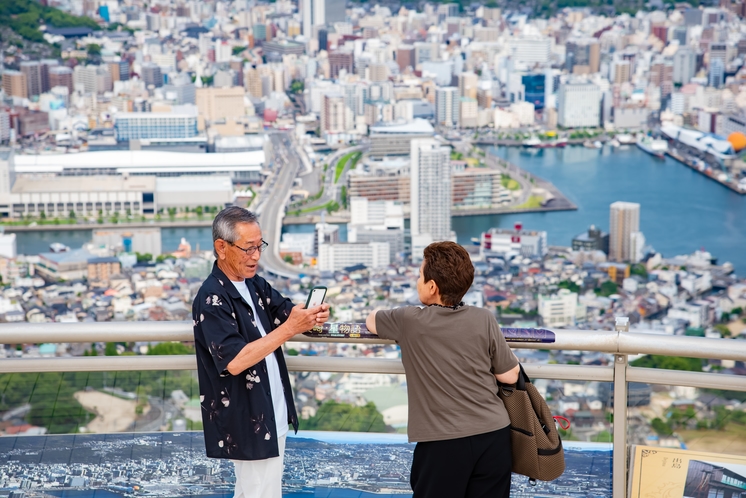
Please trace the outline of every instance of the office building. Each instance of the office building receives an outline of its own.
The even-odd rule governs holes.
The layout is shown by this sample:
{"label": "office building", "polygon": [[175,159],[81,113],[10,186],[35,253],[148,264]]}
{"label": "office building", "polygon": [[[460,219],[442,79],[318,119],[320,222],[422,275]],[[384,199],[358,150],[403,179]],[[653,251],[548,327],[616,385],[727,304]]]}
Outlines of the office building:
{"label": "office building", "polygon": [[163,94],[165,99],[173,102],[178,105],[191,104],[196,104],[196,87],[189,76],[185,73],[179,73],[169,84],[162,87]]}
{"label": "office building", "polygon": [[324,26],[326,23],[326,9],[325,0],[300,0],[299,9],[301,13],[302,27],[304,36],[309,39],[313,36],[314,30],[315,27]]}
{"label": "office building", "polygon": [[524,97],[525,101],[533,104],[536,110],[544,109],[546,89],[546,75],[542,73],[538,74],[534,74],[524,75],[520,78],[524,87]]}
{"label": "office building", "polygon": [[596,39],[590,40],[579,40],[567,42],[566,46],[565,67],[570,74],[594,74],[600,71],[600,45]]}
{"label": "office building", "polygon": [[141,76],[142,80],[147,87],[151,85],[157,88],[163,87],[164,81],[160,66],[153,63],[143,63],[141,71],[142,72]]}
{"label": "office building", "polygon": [[50,89],[59,86],[66,87],[70,96],[74,90],[73,79],[73,70],[66,66],[54,66],[49,68],[48,74]]}
{"label": "office building", "polygon": [[210,121],[215,121],[240,118],[245,115],[244,97],[245,93],[243,87],[234,87],[222,88],[208,87],[196,89],[196,105],[199,112],[204,118]]}
{"label": "office building", "polygon": [[193,108],[192,112],[172,113],[154,113],[150,112],[124,113],[117,113],[114,119],[114,128],[117,141],[125,141],[145,139],[186,138],[196,137],[199,133],[197,109]]}
{"label": "office building", "polygon": [[338,271],[350,267],[362,265],[368,268],[376,268],[385,267],[390,264],[390,251],[388,242],[370,242],[368,243],[342,243],[320,244],[318,250],[318,269],[322,271]]}
{"label": "office building", "polygon": [[336,23],[346,22],[347,18],[346,15],[346,0],[323,0],[325,13],[324,11],[325,23],[327,25],[332,25]]}
{"label": "office building", "polygon": [[512,229],[493,228],[488,231],[481,234],[480,243],[480,255],[486,258],[493,256],[504,258],[506,257],[511,258],[518,255],[526,257],[542,257],[546,255],[548,251],[547,238],[547,233],[543,231],[524,230],[520,223],[516,223]]}
{"label": "office building", "polygon": [[587,232],[582,233],[572,239],[572,249],[576,251],[601,251],[608,255],[609,249],[609,235],[593,225],[591,225]]}
{"label": "office building", "polygon": [[458,88],[453,87],[436,88],[435,105],[436,124],[441,126],[452,127],[457,126],[459,122],[459,117],[460,99],[458,93]]}
{"label": "office building", "polygon": [[509,50],[517,62],[528,63],[534,63],[545,64],[549,61],[551,50],[551,41],[548,37],[540,36],[523,36],[511,38],[509,42]]}
{"label": "office building", "polygon": [[600,110],[601,92],[599,87],[592,83],[580,82],[567,82],[560,85],[558,93],[558,124],[566,128],[589,127],[598,127],[600,124]]}
{"label": "office building", "polygon": [[379,124],[370,127],[370,152],[371,157],[378,157],[404,155],[409,155],[411,151],[411,143],[413,139],[432,138],[434,134],[434,130],[431,124],[427,120],[421,119],[415,119],[410,123],[402,124],[398,123],[392,124]]}
{"label": "office building", "polygon": [[42,92],[42,69],[39,61],[24,61],[20,63],[20,71],[26,76],[27,94],[29,98],[40,95]]}
{"label": "office building", "polygon": [[502,178],[498,170],[487,168],[466,168],[452,173],[452,210],[461,210],[487,209],[504,205],[510,203],[512,199],[510,192],[501,185]]}
{"label": "office building", "polygon": [[556,294],[548,296],[544,295],[539,295],[538,300],[538,315],[541,317],[543,325],[549,327],[562,327],[573,326],[576,322],[576,318],[585,318],[585,312],[584,307],[578,305],[578,294],[566,289],[560,289]]}
{"label": "office building", "polygon": [[415,42],[414,46],[415,52],[415,66],[425,62],[439,60],[439,53],[440,47],[437,42]]}
{"label": "office building", "polygon": [[113,61],[108,63],[108,68],[111,75],[113,81],[128,81],[130,76],[130,65],[128,60],[124,59],[124,60]]}
{"label": "office building", "polygon": [[640,203],[620,202],[611,203],[610,210],[610,222],[609,257],[610,261],[621,262],[633,260],[633,249],[631,244],[632,240],[631,235],[634,232],[639,232],[640,210]]}
{"label": "office building", "polygon": [[689,83],[696,73],[697,65],[697,58],[695,53],[690,48],[684,47],[677,50],[678,51],[674,54],[673,65],[673,83],[683,85]]}
{"label": "office building", "polygon": [[19,71],[11,70],[5,70],[2,74],[2,80],[3,90],[6,96],[10,97],[27,98],[29,97],[28,92],[28,88],[25,74]]}
{"label": "office building", "polygon": [[412,238],[412,257],[415,262],[421,260],[424,249],[431,242],[451,239],[451,183],[450,148],[442,145],[435,139],[418,139],[412,141],[411,147],[410,182],[410,223]]}

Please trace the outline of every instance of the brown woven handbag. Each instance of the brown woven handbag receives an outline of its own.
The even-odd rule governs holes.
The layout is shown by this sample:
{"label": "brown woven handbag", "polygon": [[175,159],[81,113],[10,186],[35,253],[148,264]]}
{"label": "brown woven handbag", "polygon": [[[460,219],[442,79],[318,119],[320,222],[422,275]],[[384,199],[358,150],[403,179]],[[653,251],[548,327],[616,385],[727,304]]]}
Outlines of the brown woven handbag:
{"label": "brown woven handbag", "polygon": [[533,485],[536,480],[551,481],[561,476],[565,469],[565,462],[562,444],[554,419],[545,401],[527,375],[521,364],[519,378],[516,384],[499,384],[498,395],[505,405],[510,418],[512,454],[512,472],[528,476]]}

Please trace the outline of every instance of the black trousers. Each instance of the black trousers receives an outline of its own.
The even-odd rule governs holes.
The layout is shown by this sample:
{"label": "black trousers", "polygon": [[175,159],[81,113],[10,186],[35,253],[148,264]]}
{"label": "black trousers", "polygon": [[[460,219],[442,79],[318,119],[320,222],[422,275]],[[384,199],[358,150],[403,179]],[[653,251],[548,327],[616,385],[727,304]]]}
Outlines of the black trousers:
{"label": "black trousers", "polygon": [[510,498],[511,462],[510,427],[493,432],[449,440],[416,443],[412,466],[410,483],[413,490],[413,498]]}

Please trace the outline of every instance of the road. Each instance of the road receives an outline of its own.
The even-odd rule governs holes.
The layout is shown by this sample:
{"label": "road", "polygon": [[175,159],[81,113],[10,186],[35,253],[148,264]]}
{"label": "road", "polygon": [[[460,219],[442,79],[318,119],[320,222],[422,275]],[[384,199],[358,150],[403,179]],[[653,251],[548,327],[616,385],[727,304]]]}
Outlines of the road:
{"label": "road", "polygon": [[336,200],[341,206],[341,186],[346,184],[346,175],[349,173],[350,161],[345,166],[345,170],[335,184],[334,180],[335,172],[338,162],[346,155],[352,152],[361,151],[368,147],[365,145],[360,145],[342,149],[336,151],[327,158],[328,167],[324,185],[323,184],[324,191],[321,197],[317,200],[303,207],[304,210],[316,206],[320,207],[325,205],[331,200]]}
{"label": "road", "polygon": [[269,249],[262,254],[260,264],[264,270],[275,275],[287,278],[296,278],[301,274],[315,274],[317,270],[309,269],[300,269],[284,262],[280,257],[279,250],[282,228],[282,222],[285,212],[285,207],[290,196],[294,182],[302,166],[297,150],[299,146],[292,138],[291,133],[273,133],[269,135],[272,142],[273,158],[273,172],[264,183],[259,193],[259,202],[257,209],[264,239],[269,243]]}

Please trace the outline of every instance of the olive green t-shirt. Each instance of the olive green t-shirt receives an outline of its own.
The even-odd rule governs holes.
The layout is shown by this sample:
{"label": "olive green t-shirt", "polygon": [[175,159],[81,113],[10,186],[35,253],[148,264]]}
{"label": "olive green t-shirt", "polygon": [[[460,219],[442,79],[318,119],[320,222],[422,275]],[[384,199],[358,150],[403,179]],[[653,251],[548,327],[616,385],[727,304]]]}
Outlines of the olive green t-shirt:
{"label": "olive green t-shirt", "polygon": [[381,338],[394,340],[399,344],[408,384],[408,437],[410,442],[423,442],[453,439],[491,432],[509,426],[510,420],[502,401],[498,398],[495,374],[505,373],[517,365],[518,361],[507,344],[493,315],[489,310],[467,306],[454,309],[435,306],[423,307],[405,307],[377,312],[375,318],[377,333]]}

